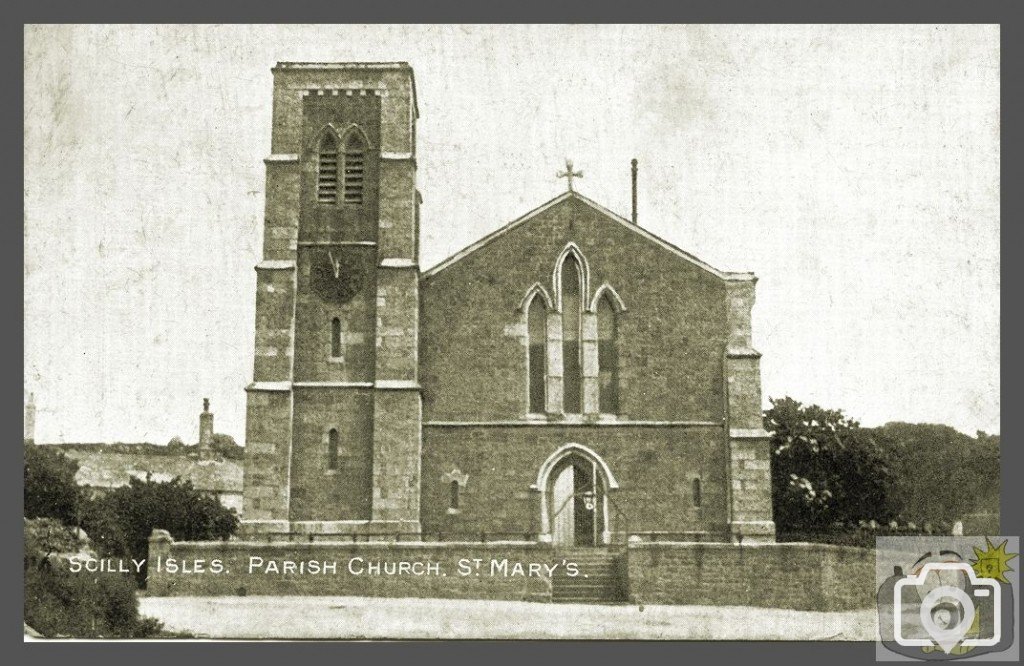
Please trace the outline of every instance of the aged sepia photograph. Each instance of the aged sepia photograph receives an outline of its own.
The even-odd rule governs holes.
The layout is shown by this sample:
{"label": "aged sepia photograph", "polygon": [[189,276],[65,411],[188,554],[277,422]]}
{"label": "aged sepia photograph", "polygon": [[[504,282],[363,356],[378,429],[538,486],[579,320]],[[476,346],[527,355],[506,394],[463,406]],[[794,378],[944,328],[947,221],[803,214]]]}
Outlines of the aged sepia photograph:
{"label": "aged sepia photograph", "polygon": [[876,539],[1000,535],[1000,31],[999,25],[63,25],[24,28],[24,640],[503,639],[875,641],[879,631]]}

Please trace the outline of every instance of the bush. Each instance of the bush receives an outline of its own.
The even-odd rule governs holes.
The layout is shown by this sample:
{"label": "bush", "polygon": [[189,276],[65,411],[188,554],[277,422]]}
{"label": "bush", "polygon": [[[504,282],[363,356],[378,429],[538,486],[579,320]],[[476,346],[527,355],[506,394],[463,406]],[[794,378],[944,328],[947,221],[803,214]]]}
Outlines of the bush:
{"label": "bush", "polygon": [[79,467],[78,463],[61,452],[50,447],[28,444],[24,450],[24,513],[26,518],[53,518],[67,524],[74,524],[78,522],[84,496],[82,491],[74,480]]}
{"label": "bush", "polygon": [[88,549],[88,541],[76,534],[77,530],[47,519],[25,521],[25,552],[24,565],[25,589],[24,622],[47,637],[101,638],[142,638],[159,634],[161,626],[157,620],[139,617],[135,581],[131,576],[115,573],[72,573],[67,566],[66,555]]}
{"label": "bush", "polygon": [[214,452],[226,459],[233,460],[240,460],[244,459],[244,448],[237,444],[233,437],[229,435],[220,433],[213,433],[211,441],[211,447]]}
{"label": "bush", "polygon": [[[87,512],[85,526],[102,556],[144,559],[148,558],[148,539],[154,529],[165,529],[177,540],[203,540],[226,539],[236,531],[239,521],[234,511],[224,507],[214,498],[195,489],[191,482],[177,478],[168,482],[155,482],[148,478],[144,480],[132,479],[129,485],[117,488],[92,503]],[[146,571],[145,567],[136,575],[140,586],[145,583]]]}
{"label": "bush", "polygon": [[143,618],[138,615],[137,585],[131,576],[124,574],[106,573],[90,574],[76,573],[54,566],[47,560],[25,570],[25,622],[34,629],[48,637],[103,638],[142,638],[159,634],[161,627],[160,623],[152,618]]}

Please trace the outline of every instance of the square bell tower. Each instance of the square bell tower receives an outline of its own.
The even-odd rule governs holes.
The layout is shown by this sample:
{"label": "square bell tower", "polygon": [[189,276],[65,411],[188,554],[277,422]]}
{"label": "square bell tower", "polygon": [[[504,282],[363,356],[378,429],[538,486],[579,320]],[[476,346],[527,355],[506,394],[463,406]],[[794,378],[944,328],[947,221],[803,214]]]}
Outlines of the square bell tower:
{"label": "square bell tower", "polygon": [[274,69],[272,153],[266,159],[266,195],[263,258],[257,266],[254,380],[248,387],[243,529],[250,532],[330,533],[363,532],[419,532],[421,398],[418,376],[418,194],[415,183],[415,124],[418,116],[412,68],[407,63],[279,63]]}

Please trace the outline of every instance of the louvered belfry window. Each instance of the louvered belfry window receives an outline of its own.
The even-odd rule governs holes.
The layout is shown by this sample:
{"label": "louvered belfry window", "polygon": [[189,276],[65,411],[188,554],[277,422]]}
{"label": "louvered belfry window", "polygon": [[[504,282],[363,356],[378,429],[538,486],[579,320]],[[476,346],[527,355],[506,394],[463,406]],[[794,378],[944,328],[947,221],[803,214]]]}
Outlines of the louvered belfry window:
{"label": "louvered belfry window", "polygon": [[358,134],[354,132],[348,137],[344,152],[344,162],[343,199],[345,204],[363,204],[363,195],[365,160],[365,146]]}
{"label": "louvered belfry window", "polygon": [[318,201],[322,203],[336,203],[338,196],[338,153],[336,141],[332,135],[328,134],[322,139],[319,150],[317,190]]}

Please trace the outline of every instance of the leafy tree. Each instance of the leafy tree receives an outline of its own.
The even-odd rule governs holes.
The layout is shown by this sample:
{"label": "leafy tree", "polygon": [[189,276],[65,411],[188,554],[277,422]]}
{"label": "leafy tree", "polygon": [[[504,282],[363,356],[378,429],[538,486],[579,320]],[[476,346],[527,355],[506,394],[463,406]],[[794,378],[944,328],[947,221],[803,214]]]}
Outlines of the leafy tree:
{"label": "leafy tree", "polygon": [[[148,478],[144,480],[132,479],[129,485],[115,489],[93,503],[87,515],[86,529],[103,556],[127,557],[146,559],[148,552],[148,538],[154,529],[167,529],[176,540],[203,540],[226,539],[238,528],[238,517],[233,510],[225,508],[214,498],[195,489],[190,481],[177,478],[167,482],[156,482]],[[145,580],[145,567],[138,575],[140,586]]]}
{"label": "leafy tree", "polygon": [[895,517],[897,510],[888,491],[892,475],[885,452],[870,432],[838,410],[829,410],[816,405],[805,406],[791,397],[771,400],[772,406],[764,415],[765,429],[771,433],[773,504],[774,519],[780,531],[818,529],[826,528],[834,524],[873,520],[884,523]]}
{"label": "leafy tree", "polygon": [[213,433],[211,441],[211,447],[214,452],[226,459],[239,460],[244,459],[244,448],[238,445],[232,436],[220,433]]}
{"label": "leafy tree", "polygon": [[81,488],[76,484],[75,477],[79,467],[78,463],[58,450],[45,446],[25,445],[24,454],[24,513],[26,518],[53,518],[70,525],[77,523],[84,497]]}
{"label": "leafy tree", "polygon": [[998,436],[980,432],[973,438],[946,425],[893,422],[872,430],[873,436],[887,448],[895,481],[893,491],[901,507],[901,518],[916,522],[949,523],[972,513],[987,511],[998,512],[1000,483],[1000,441]]}

